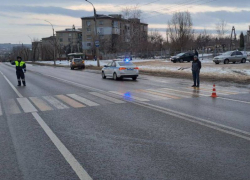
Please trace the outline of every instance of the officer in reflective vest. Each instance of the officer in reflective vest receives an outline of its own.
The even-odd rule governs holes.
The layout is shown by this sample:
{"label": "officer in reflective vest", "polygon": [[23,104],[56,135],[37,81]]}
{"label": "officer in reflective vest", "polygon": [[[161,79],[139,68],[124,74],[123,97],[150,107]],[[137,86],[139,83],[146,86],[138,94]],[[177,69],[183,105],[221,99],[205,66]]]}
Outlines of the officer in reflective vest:
{"label": "officer in reflective vest", "polygon": [[26,86],[25,77],[24,73],[26,72],[26,65],[24,61],[23,62],[21,57],[17,57],[17,61],[11,62],[11,64],[16,66],[16,74],[18,82],[18,86],[21,86],[21,81],[22,79],[23,86]]}

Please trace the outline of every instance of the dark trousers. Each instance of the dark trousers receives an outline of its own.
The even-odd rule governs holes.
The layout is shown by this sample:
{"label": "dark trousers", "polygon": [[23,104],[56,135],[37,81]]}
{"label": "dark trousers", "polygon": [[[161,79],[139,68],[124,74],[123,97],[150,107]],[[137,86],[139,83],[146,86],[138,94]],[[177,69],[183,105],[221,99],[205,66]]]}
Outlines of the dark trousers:
{"label": "dark trousers", "polygon": [[192,71],[194,84],[195,86],[199,86],[200,84],[200,79],[199,74],[200,76],[200,71]]}
{"label": "dark trousers", "polygon": [[25,80],[25,76],[23,71],[16,71],[17,81],[18,79],[18,85],[21,85],[21,81],[22,79],[23,85],[26,85]]}

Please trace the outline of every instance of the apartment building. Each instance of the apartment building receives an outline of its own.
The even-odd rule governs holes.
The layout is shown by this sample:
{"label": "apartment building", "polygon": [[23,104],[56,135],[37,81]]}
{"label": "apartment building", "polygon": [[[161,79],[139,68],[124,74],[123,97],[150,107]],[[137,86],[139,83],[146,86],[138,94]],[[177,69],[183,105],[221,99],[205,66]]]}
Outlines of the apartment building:
{"label": "apartment building", "polygon": [[86,55],[91,56],[95,55],[95,47],[94,42],[99,39],[100,41],[105,40],[103,46],[110,46],[110,49],[116,52],[119,51],[113,47],[118,38],[120,43],[130,43],[136,37],[140,41],[147,40],[148,28],[148,24],[142,23],[141,24],[140,19],[124,19],[121,15],[117,14],[112,15],[97,15],[97,30],[98,36],[95,35],[95,22],[93,16],[89,17],[82,17],[82,47],[83,51]]}
{"label": "apartment building", "polygon": [[74,25],[73,26],[72,28],[71,28],[59,31],[56,31],[57,44],[63,49],[69,52],[69,53],[80,52],[82,51],[82,30],[80,29],[76,29]]}

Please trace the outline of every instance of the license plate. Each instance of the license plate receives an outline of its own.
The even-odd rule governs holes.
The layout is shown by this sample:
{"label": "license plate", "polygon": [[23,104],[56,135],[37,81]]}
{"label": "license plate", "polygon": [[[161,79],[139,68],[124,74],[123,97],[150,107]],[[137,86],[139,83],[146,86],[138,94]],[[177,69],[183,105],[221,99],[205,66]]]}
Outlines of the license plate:
{"label": "license plate", "polygon": [[130,68],[129,68],[126,70],[135,70]]}

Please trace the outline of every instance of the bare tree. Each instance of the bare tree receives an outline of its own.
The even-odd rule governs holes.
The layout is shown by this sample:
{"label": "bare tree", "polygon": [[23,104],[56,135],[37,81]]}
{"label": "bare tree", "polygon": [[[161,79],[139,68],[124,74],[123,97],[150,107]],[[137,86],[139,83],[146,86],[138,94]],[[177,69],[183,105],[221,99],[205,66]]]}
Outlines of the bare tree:
{"label": "bare tree", "polygon": [[187,48],[188,43],[192,41],[193,39],[194,32],[193,28],[193,24],[191,14],[188,12],[177,12],[173,14],[172,19],[168,22],[168,26],[167,31],[169,39],[173,49],[179,51],[181,51]]}
{"label": "bare tree", "polygon": [[206,31],[208,30],[204,29],[203,32],[200,33],[197,37],[195,42],[196,46],[197,49],[201,49],[207,46],[208,46],[208,44],[211,40],[211,35]]}
{"label": "bare tree", "polygon": [[221,19],[217,24],[216,22],[216,29],[218,37],[219,38],[224,38],[226,33],[228,32],[228,28],[227,23],[226,21]]}

